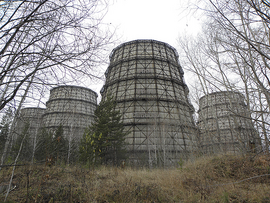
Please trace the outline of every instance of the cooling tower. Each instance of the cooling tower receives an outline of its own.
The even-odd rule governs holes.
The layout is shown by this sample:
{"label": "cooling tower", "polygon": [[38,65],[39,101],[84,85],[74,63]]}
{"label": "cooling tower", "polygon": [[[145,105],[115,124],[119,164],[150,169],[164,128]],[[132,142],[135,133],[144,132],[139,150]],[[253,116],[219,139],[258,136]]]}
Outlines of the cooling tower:
{"label": "cooling tower", "polygon": [[41,108],[37,108],[31,107],[29,108],[25,108],[21,109],[19,116],[16,119],[16,124],[14,136],[15,140],[20,135],[21,135],[28,125],[29,125],[27,132],[29,136],[29,138],[33,144],[34,146],[35,141],[38,131],[42,126],[42,116],[45,112],[45,109]]}
{"label": "cooling tower", "polygon": [[59,86],[54,88],[50,92],[50,96],[49,100],[46,104],[46,112],[43,117],[43,121],[44,125],[47,129],[55,130],[61,125],[63,126],[64,136],[69,139],[73,139],[77,142],[79,142],[83,135],[85,128],[89,126],[93,120],[94,116],[94,112],[96,108],[97,104],[97,93],[88,88],[75,86]]}
{"label": "cooling tower", "polygon": [[199,118],[198,125],[201,131],[200,136],[200,143],[202,150],[206,153],[245,153],[251,151],[255,152],[261,149],[261,141],[259,136],[252,123],[250,114],[245,104],[243,94],[236,92],[226,91],[224,92],[217,92],[206,95],[200,98],[199,103]]}
{"label": "cooling tower", "polygon": [[161,166],[172,165],[179,161],[183,158],[187,158],[196,145],[197,128],[195,126],[192,115],[194,110],[188,99],[188,89],[183,78],[184,73],[178,61],[178,55],[175,49],[169,45],[165,43],[153,40],[137,40],[125,43],[115,48],[110,55],[110,64],[105,73],[106,81],[101,91],[102,99],[106,99],[106,94],[111,93],[117,102],[117,109],[122,113],[125,129],[131,132],[126,138],[128,145],[129,159],[137,164],[146,164],[150,166],[156,165]]}

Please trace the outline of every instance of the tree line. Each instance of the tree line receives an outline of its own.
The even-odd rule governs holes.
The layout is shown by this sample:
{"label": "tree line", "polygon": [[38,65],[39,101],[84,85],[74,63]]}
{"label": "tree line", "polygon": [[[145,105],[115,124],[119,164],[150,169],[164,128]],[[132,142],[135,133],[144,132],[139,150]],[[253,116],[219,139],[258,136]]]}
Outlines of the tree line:
{"label": "tree line", "polygon": [[[102,80],[100,66],[105,63],[107,56],[106,52],[114,42],[114,32],[109,25],[103,23],[103,19],[107,12],[108,8],[108,0],[69,0],[65,1],[57,0],[39,0],[35,1],[21,0],[0,1],[0,108],[0,116],[4,121],[5,112],[12,111],[14,117],[18,117],[21,109],[29,103],[34,104],[38,107],[45,103],[46,96],[50,88],[56,85],[77,84],[81,84],[88,81]],[[1,138],[1,149],[6,153],[9,146],[15,147],[8,138],[3,135]],[[1,125],[1,133],[6,134],[8,124],[10,132],[15,130],[16,122],[5,122],[5,126]],[[15,144],[18,149],[23,150],[23,146]],[[27,132],[22,140],[27,141]],[[2,155],[0,165],[4,164]],[[52,135],[45,135],[49,137]]]}
{"label": "tree line", "polygon": [[234,91],[242,93],[245,97],[246,108],[250,111],[253,124],[263,140],[264,150],[269,151],[270,129],[270,63],[270,39],[269,35],[270,21],[270,6],[269,1],[263,0],[195,0],[194,5],[188,4],[189,11],[192,11],[195,16],[198,15],[202,22],[201,26],[202,30],[195,36],[184,36],[179,38],[180,52],[182,56],[181,62],[186,72],[191,75],[190,78],[196,79],[188,82],[191,90],[191,96],[195,104],[199,105],[199,98],[207,94],[218,91]]}
{"label": "tree line", "polygon": [[[49,165],[56,164],[83,164],[89,166],[97,166],[102,164],[118,166],[123,160],[127,159],[125,148],[125,136],[129,133],[124,131],[124,127],[121,118],[121,113],[115,109],[116,103],[111,95],[109,95],[100,102],[94,114],[95,118],[93,123],[89,124],[89,127],[86,128],[81,140],[68,139],[63,133],[63,126],[61,125],[53,131],[51,131],[43,127],[39,129],[35,145],[28,130],[30,125],[27,121],[17,138],[9,147],[4,164],[13,164],[17,156],[17,163],[45,163]],[[0,154],[4,154],[4,147],[5,143],[9,137],[9,132],[12,119],[12,112],[8,111],[3,118],[0,127],[0,139],[1,143]]]}

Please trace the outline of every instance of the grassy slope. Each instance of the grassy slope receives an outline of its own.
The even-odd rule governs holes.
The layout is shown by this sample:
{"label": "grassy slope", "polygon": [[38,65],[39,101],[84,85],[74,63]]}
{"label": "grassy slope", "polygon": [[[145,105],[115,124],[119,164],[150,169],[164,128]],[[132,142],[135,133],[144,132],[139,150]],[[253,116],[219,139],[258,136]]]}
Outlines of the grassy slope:
{"label": "grassy slope", "polygon": [[[240,157],[224,155],[225,156],[207,157],[201,157],[197,160],[191,163],[185,163],[183,168],[167,169],[132,169],[127,167],[124,169],[108,167],[102,167],[98,169],[90,170],[83,167],[37,166],[17,167],[13,183],[18,187],[9,193],[8,200],[11,202],[25,202],[27,195],[27,179],[29,179],[28,198],[29,202],[46,202],[125,202],[129,203],[136,202],[266,202],[270,202],[270,175],[265,175],[270,173],[270,156],[263,155],[254,157]],[[0,183],[8,183],[12,168],[4,168],[0,173]],[[4,194],[0,194],[0,203],[4,198]]]}

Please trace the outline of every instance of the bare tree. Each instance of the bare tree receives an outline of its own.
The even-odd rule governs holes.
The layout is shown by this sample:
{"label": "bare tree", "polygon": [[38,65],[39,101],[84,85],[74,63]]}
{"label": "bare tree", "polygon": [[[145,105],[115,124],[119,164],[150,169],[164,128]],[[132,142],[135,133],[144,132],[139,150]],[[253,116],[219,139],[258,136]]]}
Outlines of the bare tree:
{"label": "bare tree", "polygon": [[[103,18],[107,11],[108,5],[106,0],[38,0],[34,1],[22,0],[1,1],[0,6],[0,90],[0,113],[4,111],[7,107],[12,107],[16,118],[27,101],[31,102],[31,106],[39,106],[46,92],[52,85],[69,84],[79,84],[79,82],[93,80],[100,77],[102,71],[99,66],[105,62],[106,51],[113,42],[112,38],[113,34],[106,25],[102,23]],[[10,133],[9,137],[6,141],[1,158],[1,165],[3,164],[8,150],[13,142],[13,132],[16,126],[16,120],[15,118],[10,128]]]}
{"label": "bare tree", "polygon": [[14,1],[7,3],[2,7],[0,27],[0,61],[1,65],[0,74],[0,87],[1,91],[0,100],[0,111],[8,104],[16,99],[20,101],[24,94],[29,95],[29,91],[39,90],[42,86],[46,85],[72,82],[76,79],[81,79],[82,76],[87,76],[91,78],[99,77],[96,67],[103,61],[104,51],[111,42],[112,34],[103,29],[102,19],[106,12],[107,5],[105,1],[89,0],[44,0],[30,1],[26,0]]}
{"label": "bare tree", "polygon": [[[238,57],[246,67],[245,68],[250,70],[253,76],[253,80],[264,94],[270,107],[270,94],[269,90],[270,84],[270,77],[269,79],[270,71],[269,62],[270,58],[269,53],[270,46],[269,45],[269,21],[266,19],[268,15],[265,6],[269,9],[268,4],[257,1],[238,1],[234,0],[226,1],[214,1],[210,0],[213,10],[211,10],[210,15],[215,25],[224,32],[221,39],[220,37],[220,42],[226,51],[231,54],[237,54]],[[265,15],[262,15],[263,11]]]}
{"label": "bare tree", "polygon": [[270,78],[269,55],[270,51],[269,34],[269,3],[265,1],[250,0],[246,1],[232,0],[207,0],[201,1],[207,6],[201,7],[206,16],[206,22],[203,24],[204,30],[200,37],[194,40],[180,39],[180,43],[186,59],[186,67],[198,76],[204,95],[208,90],[212,91],[221,90],[229,90],[242,92],[246,97],[246,102],[248,107],[251,111],[253,120],[256,124],[258,130],[264,138],[266,146],[268,149],[270,124],[269,112],[270,102]]}

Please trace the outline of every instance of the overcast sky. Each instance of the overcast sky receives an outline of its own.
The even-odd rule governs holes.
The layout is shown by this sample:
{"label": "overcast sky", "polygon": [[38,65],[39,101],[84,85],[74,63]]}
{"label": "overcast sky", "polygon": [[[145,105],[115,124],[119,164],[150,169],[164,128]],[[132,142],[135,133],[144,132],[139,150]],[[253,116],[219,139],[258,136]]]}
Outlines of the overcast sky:
{"label": "overcast sky", "polygon": [[[199,24],[201,20],[191,16],[186,8],[186,0],[122,0],[116,0],[109,6],[109,10],[103,21],[116,28],[116,33],[122,43],[133,40],[140,39],[152,39],[168,43],[169,44],[177,49],[177,40],[179,36],[185,34],[196,33],[200,28]],[[102,82],[98,85],[94,85],[89,87],[98,93],[102,86]]]}
{"label": "overcast sky", "polygon": [[185,10],[186,5],[184,5],[183,0],[124,0],[116,0],[114,4],[110,5],[109,10],[104,20],[109,23],[118,28],[117,33],[120,37],[122,36],[121,40],[124,42],[132,40],[141,39],[153,39],[161,41],[168,43],[173,46],[177,46],[177,40],[178,36],[185,32],[191,33],[198,30],[199,19],[193,18],[190,14],[189,16],[186,8]]}

